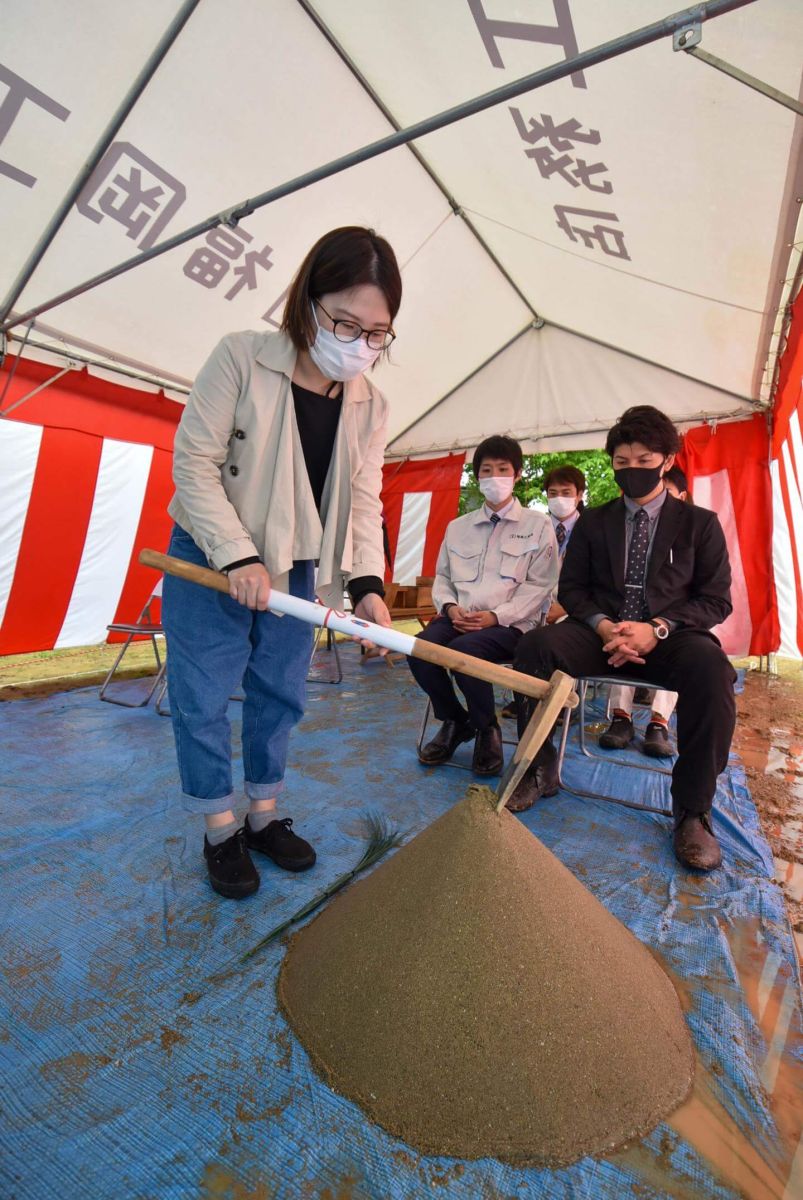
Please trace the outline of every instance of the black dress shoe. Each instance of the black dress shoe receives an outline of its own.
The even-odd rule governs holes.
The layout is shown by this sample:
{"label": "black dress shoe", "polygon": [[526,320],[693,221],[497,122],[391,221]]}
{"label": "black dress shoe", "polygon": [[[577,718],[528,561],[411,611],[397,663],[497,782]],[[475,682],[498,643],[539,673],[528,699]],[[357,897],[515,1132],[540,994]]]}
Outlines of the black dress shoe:
{"label": "black dress shoe", "polygon": [[709,813],[693,813],[682,811],[676,820],[673,841],[674,853],[679,862],[686,867],[703,871],[710,871],[720,866],[722,859],[721,850],[712,828]]}
{"label": "black dress shoe", "polygon": [[610,749],[625,749],[633,739],[634,733],[633,721],[628,717],[614,716],[607,730],[600,735],[598,744],[603,748]]}
{"label": "black dress shoe", "polygon": [[652,757],[661,758],[671,757],[674,751],[669,739],[666,726],[659,722],[650,722],[646,730],[643,745],[643,750],[645,754]]}
{"label": "black dress shoe", "polygon": [[262,830],[256,831],[252,830],[246,815],[245,826],[245,836],[249,848],[265,854],[279,866],[289,871],[301,871],[312,867],[316,860],[316,854],[311,845],[292,831],[293,822],[291,818],[270,821]]}
{"label": "black dress shoe", "polygon": [[475,741],[472,765],[473,773],[480,776],[493,776],[498,775],[502,772],[504,765],[504,757],[501,731],[497,723],[477,732]]}
{"label": "black dress shoe", "polygon": [[419,760],[428,765],[438,765],[449,760],[459,745],[474,738],[476,732],[468,722],[459,722],[451,720],[445,720],[442,724],[438,732],[432,740],[422,747],[418,754]]}
{"label": "black dress shoe", "polygon": [[204,856],[206,860],[209,879],[213,889],[226,898],[241,899],[256,892],[259,886],[259,876],[247,849],[244,829],[239,829],[231,837],[216,845],[211,845],[204,837]]}
{"label": "black dress shoe", "polygon": [[539,798],[555,796],[559,790],[558,752],[551,742],[546,742],[506,803],[506,808],[513,812],[523,812],[530,808]]}

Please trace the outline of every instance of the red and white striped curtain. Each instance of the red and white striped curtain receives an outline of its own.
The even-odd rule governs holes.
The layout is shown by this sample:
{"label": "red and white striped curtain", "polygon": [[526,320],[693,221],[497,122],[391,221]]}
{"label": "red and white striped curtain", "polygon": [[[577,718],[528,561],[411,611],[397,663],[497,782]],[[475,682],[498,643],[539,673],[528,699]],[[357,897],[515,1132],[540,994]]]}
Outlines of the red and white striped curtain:
{"label": "red and white striped curtain", "polygon": [[438,553],[449,521],[457,516],[461,478],[465,455],[461,453],[437,458],[386,464],[383,471],[382,503],[392,561],[386,572],[386,582],[414,585],[418,576],[434,576]]}
{"label": "red and white striped curtain", "polygon": [[726,538],[731,562],[733,613],[715,631],[727,653],[734,656],[767,654],[778,647],[778,615],[772,565],[772,501],[769,468],[770,443],[768,423],[764,415],[758,414],[750,419],[727,424],[695,427],[685,433],[679,463],[687,473],[695,504],[717,511]]}
{"label": "red and white striped curtain", "polygon": [[[135,560],[142,546],[166,547],[171,523],[165,510],[172,492],[172,441],[182,406],[164,397],[114,385],[80,372],[70,372],[0,421],[0,647],[0,655],[100,643],[107,639],[107,624],[135,619],[159,579]],[[3,406],[7,409],[55,374],[55,368],[21,359]],[[14,360],[9,358],[0,374],[0,392]]]}
{"label": "red and white striped curtain", "polygon": [[780,654],[798,657],[803,656],[803,290],[794,303],[788,338],[781,364],[773,421],[771,470],[774,520],[773,557],[775,570],[780,630]]}

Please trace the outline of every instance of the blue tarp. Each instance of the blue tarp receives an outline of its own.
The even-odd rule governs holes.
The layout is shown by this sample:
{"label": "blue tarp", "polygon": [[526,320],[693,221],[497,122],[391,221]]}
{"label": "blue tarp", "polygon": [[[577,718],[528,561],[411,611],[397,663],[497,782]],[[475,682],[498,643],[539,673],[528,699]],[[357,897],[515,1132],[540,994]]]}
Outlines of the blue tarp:
{"label": "blue tarp", "polygon": [[[367,1121],[359,1108],[323,1085],[277,1009],[274,987],[283,945],[279,943],[241,968],[238,956],[361,857],[365,833],[361,814],[373,808],[411,836],[460,798],[472,776],[456,770],[420,768],[413,749],[424,705],[405,667],[361,666],[351,645],[342,686],[313,685],[307,715],[294,740],[283,812],[317,845],[316,869],[293,877],[260,858],[261,889],[245,903],[222,901],[208,889],[201,854],[202,831],[179,805],[170,723],[149,708],[129,710],[99,703],[94,689],[1,705],[2,857],[0,861],[2,964],[0,1195],[18,1200],[317,1198],[321,1200],[526,1197],[594,1200],[670,1196],[733,1197],[740,1193],[716,1181],[708,1163],[666,1124],[658,1127],[637,1152],[553,1171],[420,1156]],[[780,890],[772,880],[772,861],[739,765],[734,761],[720,782],[716,820],[725,866],[708,877],[685,873],[674,861],[665,819],[564,793],[524,814],[523,821],[625,925],[662,956],[691,998],[688,1018],[703,1066],[711,1072],[719,1099],[751,1141],[790,1172],[789,1156],[779,1150],[773,1098],[803,1065],[801,1007],[794,948]],[[607,765],[590,767],[570,748],[565,779],[638,799],[667,800],[665,779]],[[236,742],[241,714],[235,702],[230,707]]]}

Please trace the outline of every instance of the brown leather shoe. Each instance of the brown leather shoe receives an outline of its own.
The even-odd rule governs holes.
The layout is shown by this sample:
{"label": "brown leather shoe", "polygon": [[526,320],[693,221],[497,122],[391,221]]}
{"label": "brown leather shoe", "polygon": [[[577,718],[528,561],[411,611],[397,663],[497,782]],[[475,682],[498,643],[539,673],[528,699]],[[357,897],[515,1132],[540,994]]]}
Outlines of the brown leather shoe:
{"label": "brown leather shoe", "polygon": [[546,742],[532,765],[527,770],[505,805],[510,812],[522,812],[528,810],[539,798],[555,796],[559,789],[558,754],[552,743]]}
{"label": "brown leather shoe", "polygon": [[437,765],[448,761],[461,743],[471,740],[476,735],[473,727],[467,723],[459,723],[452,720],[448,720],[443,722],[438,732],[432,740],[422,747],[418,754],[419,760],[428,765]]}
{"label": "brown leather shoe", "polygon": [[685,867],[702,871],[710,871],[720,866],[722,859],[721,850],[712,828],[709,813],[694,813],[682,811],[676,822],[673,838],[674,853],[679,862]]}
{"label": "brown leather shoe", "polygon": [[480,776],[493,776],[501,774],[504,766],[504,757],[501,730],[498,725],[494,724],[478,731],[476,736],[472,764],[473,773]]}

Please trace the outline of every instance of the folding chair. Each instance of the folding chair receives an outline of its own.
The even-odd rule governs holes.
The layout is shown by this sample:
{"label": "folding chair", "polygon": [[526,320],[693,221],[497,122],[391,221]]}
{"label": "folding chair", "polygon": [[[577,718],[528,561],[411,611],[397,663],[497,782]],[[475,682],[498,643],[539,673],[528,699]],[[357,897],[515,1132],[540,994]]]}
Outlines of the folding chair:
{"label": "folding chair", "polygon": [[314,639],[310,662],[310,669],[325,634],[326,640],[325,650],[333,654],[335,666],[336,677],[327,679],[309,673],[306,680],[307,684],[339,685],[342,681],[344,676],[336,638],[331,630],[322,626],[318,628]]}
{"label": "folding chair", "polygon": [[[611,764],[628,769],[639,770],[671,778],[672,768],[654,766],[646,762],[634,762],[607,752],[593,753],[589,750],[586,735],[586,709],[589,687],[598,685],[643,687],[660,690],[660,685],[643,680],[634,680],[617,676],[578,677],[575,682],[575,689],[579,698],[577,725],[578,731],[578,748],[585,757],[599,763]],[[623,799],[609,794],[580,789],[569,784],[563,778],[563,768],[570,727],[569,718],[571,710],[564,710],[564,719],[558,754],[558,775],[560,786],[576,796],[610,802],[641,811],[656,813],[663,816],[671,816],[671,806],[657,807]]]}
{"label": "folding chair", "polygon": [[[153,620],[152,611],[155,602],[161,600],[162,586],[162,579],[159,580],[136,620],[133,624],[115,623],[106,626],[109,633],[123,633],[127,636],[99,691],[99,700],[125,707],[133,708],[146,706],[164,680],[166,665],[160,654],[157,639],[165,635],[161,624]],[[132,701],[116,697],[107,693],[116,671],[135,638],[144,636],[151,640],[156,662],[157,672],[152,686],[143,699],[139,701]]]}

